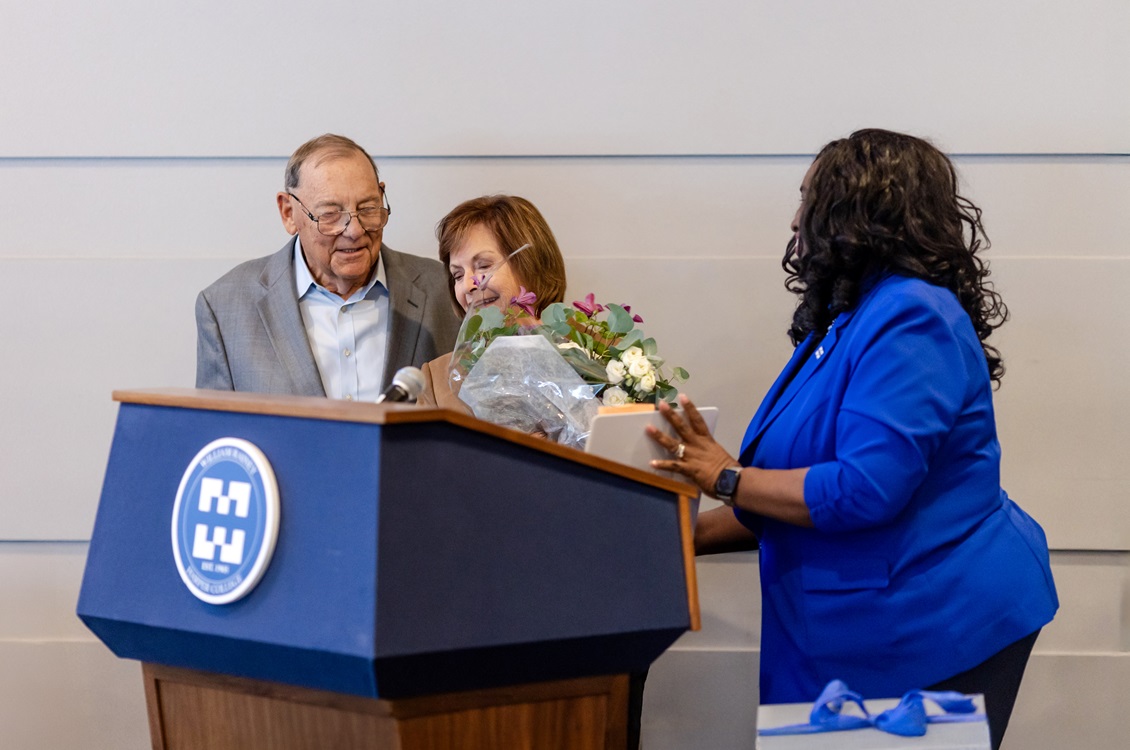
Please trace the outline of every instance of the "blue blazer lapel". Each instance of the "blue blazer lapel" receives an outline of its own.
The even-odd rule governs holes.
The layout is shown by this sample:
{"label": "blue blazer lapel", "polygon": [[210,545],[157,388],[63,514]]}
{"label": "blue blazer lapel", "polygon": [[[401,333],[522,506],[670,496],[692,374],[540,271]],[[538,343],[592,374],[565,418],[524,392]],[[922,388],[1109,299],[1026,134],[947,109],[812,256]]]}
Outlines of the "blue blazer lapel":
{"label": "blue blazer lapel", "polygon": [[752,446],[759,435],[768,414],[780,398],[783,391],[790,382],[790,373],[796,372],[802,362],[811,354],[813,347],[813,337],[810,335],[796,347],[789,361],[770,388],[750,422],[742,441],[739,453],[742,463],[746,464],[746,451]]}
{"label": "blue blazer lapel", "polygon": [[842,332],[854,314],[853,310],[842,313],[835,319],[822,339],[817,340],[811,335],[797,348],[785,369],[771,388],[751,422],[742,441],[740,460],[743,465],[749,465],[758,440],[764,432],[788,405],[806,383],[822,366],[841,337]]}
{"label": "blue blazer lapel", "polygon": [[259,314],[270,341],[281,364],[290,377],[297,395],[326,396],[324,389],[306,334],[296,294],[296,279],[293,265],[294,239],[283,250],[276,254],[265,268],[260,278],[264,293],[257,303]]}

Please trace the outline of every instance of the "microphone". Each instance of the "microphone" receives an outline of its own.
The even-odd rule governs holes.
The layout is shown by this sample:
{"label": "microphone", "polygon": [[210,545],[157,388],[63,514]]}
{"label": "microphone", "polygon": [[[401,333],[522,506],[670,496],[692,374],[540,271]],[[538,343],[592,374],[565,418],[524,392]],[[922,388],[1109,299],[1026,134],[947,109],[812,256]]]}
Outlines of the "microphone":
{"label": "microphone", "polygon": [[419,368],[408,366],[399,369],[395,374],[389,387],[380,396],[375,403],[390,402],[414,402],[423,391],[425,384],[423,374]]}

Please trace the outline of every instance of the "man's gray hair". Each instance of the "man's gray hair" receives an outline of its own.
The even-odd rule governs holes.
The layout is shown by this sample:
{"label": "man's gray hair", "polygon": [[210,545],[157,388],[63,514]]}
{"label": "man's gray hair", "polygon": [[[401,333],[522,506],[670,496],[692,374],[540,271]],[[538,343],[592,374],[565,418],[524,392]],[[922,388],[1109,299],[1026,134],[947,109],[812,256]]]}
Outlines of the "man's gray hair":
{"label": "man's gray hair", "polygon": [[285,173],[285,189],[289,191],[298,187],[301,167],[310,158],[316,156],[319,163],[327,158],[337,158],[356,153],[362,154],[373,167],[378,183],[380,182],[379,173],[375,162],[369,153],[354,141],[344,136],[328,133],[312,139],[303,144],[293,153],[288,162]]}

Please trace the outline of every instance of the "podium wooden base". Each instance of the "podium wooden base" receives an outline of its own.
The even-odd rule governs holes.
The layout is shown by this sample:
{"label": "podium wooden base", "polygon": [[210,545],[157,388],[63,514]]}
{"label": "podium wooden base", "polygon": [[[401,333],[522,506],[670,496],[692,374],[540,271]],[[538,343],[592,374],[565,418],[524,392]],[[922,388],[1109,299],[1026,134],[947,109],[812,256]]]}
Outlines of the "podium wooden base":
{"label": "podium wooden base", "polygon": [[621,750],[626,746],[627,675],[586,678],[396,700],[371,699],[146,663],[143,668],[152,743],[154,750],[259,750],[309,750],[327,748],[338,750],[469,750],[505,748],[509,750]]}

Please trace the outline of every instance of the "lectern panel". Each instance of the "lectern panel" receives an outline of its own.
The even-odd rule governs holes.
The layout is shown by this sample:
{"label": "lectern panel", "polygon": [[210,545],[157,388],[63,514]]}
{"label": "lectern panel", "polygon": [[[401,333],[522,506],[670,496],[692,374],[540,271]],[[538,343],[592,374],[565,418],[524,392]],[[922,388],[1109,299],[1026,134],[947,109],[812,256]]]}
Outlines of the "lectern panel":
{"label": "lectern panel", "polygon": [[444,675],[443,690],[467,689],[468,675],[489,675],[501,684],[530,681],[534,668],[556,680],[600,672],[599,664],[618,672],[643,669],[690,626],[681,550],[670,542],[679,536],[676,498],[670,493],[561,458],[538,453],[498,438],[481,436],[442,422],[398,428],[383,444],[381,498],[411,498],[408,502],[381,502],[379,542],[381,561],[378,588],[377,652],[381,694],[412,694],[436,688],[413,679],[415,675]]}
{"label": "lectern panel", "polygon": [[[90,549],[79,610],[80,616],[119,656],[358,694],[375,692],[371,670],[376,566],[377,485],[381,425],[125,404],[121,406]],[[182,476],[197,452],[212,440],[229,436],[244,438],[260,448],[273,467],[279,485],[281,522],[275,553],[259,585],[244,598],[230,604],[214,605],[197,600],[180,579],[172,553],[171,528],[173,505]]]}
{"label": "lectern panel", "polygon": [[[396,699],[643,670],[691,625],[693,574],[688,574],[677,486],[592,457],[444,412],[299,399],[188,391],[143,393],[121,405],[78,608],[81,619],[119,656],[158,664],[361,696]],[[182,579],[173,555],[173,509],[183,476],[199,464],[203,447],[221,438],[238,438],[262,453],[277,479],[280,517],[274,554],[257,585],[231,603],[203,602]],[[209,514],[238,512],[241,494],[230,487],[206,491],[181,500],[198,503],[201,514],[177,527],[181,558],[201,559],[185,534],[205,528],[205,549],[234,544],[232,530]]]}

